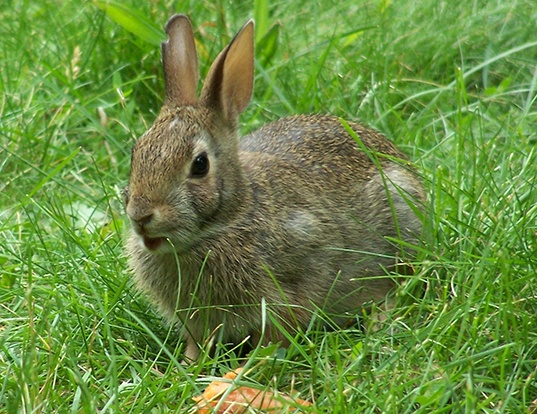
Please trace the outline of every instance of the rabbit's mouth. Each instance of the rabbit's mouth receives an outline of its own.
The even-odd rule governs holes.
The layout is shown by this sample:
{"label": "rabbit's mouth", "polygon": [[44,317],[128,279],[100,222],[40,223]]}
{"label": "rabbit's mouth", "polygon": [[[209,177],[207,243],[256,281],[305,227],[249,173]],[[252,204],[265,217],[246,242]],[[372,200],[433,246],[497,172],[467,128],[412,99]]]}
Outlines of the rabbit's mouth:
{"label": "rabbit's mouth", "polygon": [[143,242],[145,247],[150,251],[155,251],[159,249],[159,247],[165,243],[166,239],[161,237],[153,238],[145,236],[143,236]]}

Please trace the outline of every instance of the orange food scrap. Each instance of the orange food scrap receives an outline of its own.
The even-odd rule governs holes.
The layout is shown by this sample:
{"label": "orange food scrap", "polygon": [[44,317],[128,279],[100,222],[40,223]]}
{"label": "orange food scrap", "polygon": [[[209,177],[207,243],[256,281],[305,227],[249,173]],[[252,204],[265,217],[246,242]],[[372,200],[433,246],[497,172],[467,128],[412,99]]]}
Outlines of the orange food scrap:
{"label": "orange food scrap", "polygon": [[[223,377],[224,381],[217,380],[210,383],[202,395],[197,396],[193,398],[197,403],[191,412],[196,414],[240,414],[249,413],[251,409],[260,410],[267,413],[280,413],[282,409],[289,406],[294,407],[300,406],[307,407],[313,405],[309,402],[301,399],[294,399],[289,396],[261,390],[245,386],[235,386],[232,381],[240,372],[243,368],[239,368],[234,371],[226,373]],[[230,387],[237,387],[226,395],[224,401],[221,401],[222,397]],[[213,409],[218,406],[217,412]]]}

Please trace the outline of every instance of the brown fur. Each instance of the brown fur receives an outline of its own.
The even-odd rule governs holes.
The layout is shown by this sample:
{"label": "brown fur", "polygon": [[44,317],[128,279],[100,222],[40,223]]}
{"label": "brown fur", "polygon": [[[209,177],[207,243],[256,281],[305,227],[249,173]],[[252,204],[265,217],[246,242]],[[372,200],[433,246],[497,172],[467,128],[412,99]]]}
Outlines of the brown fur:
{"label": "brown fur", "polygon": [[[250,21],[213,63],[199,100],[193,102],[192,91],[197,81],[197,63],[177,61],[176,56],[195,60],[193,36],[189,21],[185,16],[174,16],[166,27],[170,40],[163,45],[167,101],[155,123],[138,141],[133,149],[130,182],[125,191],[125,207],[133,227],[126,245],[136,282],[171,320],[178,318],[187,330],[187,359],[196,359],[198,347],[215,330],[222,329],[224,340],[238,342],[249,334],[257,341],[281,341],[282,334],[269,323],[262,327],[262,302],[290,330],[307,326],[314,310],[319,308],[336,315],[351,314],[366,302],[382,300],[395,284],[385,271],[394,267],[398,257],[409,253],[386,238],[399,238],[408,243],[417,243],[422,226],[411,205],[420,205],[423,190],[413,171],[404,165],[404,157],[382,134],[355,124],[349,124],[368,150],[364,152],[336,117],[315,115],[288,117],[269,124],[238,141],[238,116],[249,102],[253,81],[253,25]],[[208,154],[210,169],[205,177],[191,177],[192,162],[202,153]],[[189,49],[179,53],[172,52],[178,47]]]}

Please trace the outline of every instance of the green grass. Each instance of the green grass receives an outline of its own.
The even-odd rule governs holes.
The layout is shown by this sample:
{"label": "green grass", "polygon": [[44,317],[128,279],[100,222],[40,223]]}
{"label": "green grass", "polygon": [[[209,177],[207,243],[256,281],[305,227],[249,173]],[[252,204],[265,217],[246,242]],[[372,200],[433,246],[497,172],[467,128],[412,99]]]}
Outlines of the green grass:
{"label": "green grass", "polygon": [[[257,350],[247,362],[253,368],[247,383],[294,393],[315,402],[315,413],[380,413],[525,412],[537,397],[537,157],[537,42],[537,4],[532,0],[476,0],[471,2],[342,0],[299,1],[269,3],[265,31],[279,21],[278,50],[259,49],[254,100],[242,118],[244,132],[292,113],[326,112],[374,126],[386,134],[414,161],[428,190],[430,212],[425,221],[431,232],[417,263],[417,273],[397,290],[397,307],[378,331],[365,333],[359,330],[324,332],[315,325],[286,350]],[[189,367],[180,364],[181,345],[144,299],[132,289],[121,247],[125,221],[118,192],[128,177],[130,146],[154,119],[163,95],[159,48],[125,31],[92,2],[22,1],[6,0],[0,7],[0,262],[0,412],[166,413],[187,411],[211,378],[239,365],[232,351],[218,350],[217,355]],[[203,75],[212,59],[254,12],[251,2],[160,2],[127,2],[160,28],[174,9],[190,14],[195,25]],[[258,1],[256,13],[262,17],[264,2]]]}

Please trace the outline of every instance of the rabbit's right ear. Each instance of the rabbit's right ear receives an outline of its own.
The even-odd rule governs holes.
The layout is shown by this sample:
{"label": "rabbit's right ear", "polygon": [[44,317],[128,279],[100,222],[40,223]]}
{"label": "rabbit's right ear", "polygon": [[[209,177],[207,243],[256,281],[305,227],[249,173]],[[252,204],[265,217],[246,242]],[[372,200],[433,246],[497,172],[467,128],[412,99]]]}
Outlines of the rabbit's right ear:
{"label": "rabbit's right ear", "polygon": [[166,24],[165,30],[170,40],[162,43],[162,54],[165,83],[166,104],[170,106],[178,106],[195,104],[197,101],[197,86],[199,77],[198,72],[198,62],[192,27],[190,21],[186,15],[173,15]]}

